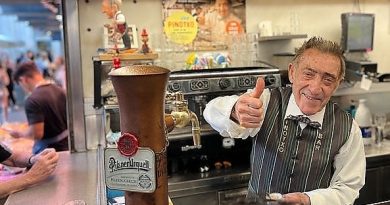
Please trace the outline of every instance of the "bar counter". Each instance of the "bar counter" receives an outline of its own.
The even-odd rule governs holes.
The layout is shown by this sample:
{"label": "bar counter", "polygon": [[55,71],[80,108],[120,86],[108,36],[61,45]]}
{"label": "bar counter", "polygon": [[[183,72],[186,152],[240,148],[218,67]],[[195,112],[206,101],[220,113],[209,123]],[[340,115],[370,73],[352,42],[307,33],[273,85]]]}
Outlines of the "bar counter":
{"label": "bar counter", "polygon": [[36,205],[62,205],[74,200],[83,200],[89,205],[94,205],[98,204],[97,190],[98,191],[97,151],[89,151],[87,152],[74,153],[66,152],[59,152],[59,161],[56,169],[53,175],[44,182],[19,192],[14,193],[10,195],[4,205],[19,205],[23,204]]}
{"label": "bar counter", "polygon": [[365,146],[365,152],[367,159],[369,159],[375,157],[381,157],[385,156],[390,155],[390,140],[386,140],[386,138],[381,144],[380,146],[375,145],[377,144],[372,143],[371,145]]}
{"label": "bar counter", "polygon": [[384,166],[389,166],[390,164],[390,140],[385,139],[381,144],[380,146],[375,145],[377,144],[372,143],[371,145],[365,146],[365,153],[366,157],[367,169],[372,168]]}
{"label": "bar counter", "polygon": [[[76,153],[64,152],[60,152],[60,160],[54,175],[41,184],[31,187],[27,189],[10,195],[4,205],[18,205],[22,204],[37,205],[43,205],[47,204],[54,205],[62,205],[73,200],[84,200],[88,205],[103,204],[100,200],[104,191],[100,190],[102,182],[98,179],[101,173],[98,169],[100,163],[97,150],[92,150],[92,151]],[[368,166],[372,160],[372,162],[379,161],[388,161],[390,158],[390,141],[385,140],[380,148],[375,145],[367,146],[365,148]]]}

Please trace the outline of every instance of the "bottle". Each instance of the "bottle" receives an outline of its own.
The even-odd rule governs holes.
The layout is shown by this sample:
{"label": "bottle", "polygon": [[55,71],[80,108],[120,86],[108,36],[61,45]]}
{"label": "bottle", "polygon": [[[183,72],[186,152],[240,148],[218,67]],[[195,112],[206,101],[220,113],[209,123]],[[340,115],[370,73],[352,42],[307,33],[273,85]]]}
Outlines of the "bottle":
{"label": "bottle", "polygon": [[347,111],[347,113],[348,111],[355,120],[356,110],[357,110],[356,106],[356,102],[355,100],[351,100],[351,102],[350,106]]}
{"label": "bottle", "polygon": [[355,119],[359,126],[361,130],[363,139],[364,145],[370,145],[372,140],[372,115],[367,105],[366,104],[366,99],[360,99],[359,102],[359,104],[356,111],[355,118]]}

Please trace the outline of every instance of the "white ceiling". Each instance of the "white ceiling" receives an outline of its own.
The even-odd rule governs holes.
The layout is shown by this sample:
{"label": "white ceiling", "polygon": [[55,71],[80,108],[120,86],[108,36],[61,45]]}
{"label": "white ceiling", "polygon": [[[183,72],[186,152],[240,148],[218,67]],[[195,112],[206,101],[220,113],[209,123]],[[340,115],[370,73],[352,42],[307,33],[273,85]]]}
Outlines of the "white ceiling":
{"label": "white ceiling", "polygon": [[2,12],[0,15],[13,15],[17,16],[19,21],[25,21],[29,22],[29,25],[35,28],[45,31],[58,31],[61,29],[60,26],[63,23],[55,17],[58,15],[62,15],[61,6],[61,1],[57,0],[1,0],[0,4]]}

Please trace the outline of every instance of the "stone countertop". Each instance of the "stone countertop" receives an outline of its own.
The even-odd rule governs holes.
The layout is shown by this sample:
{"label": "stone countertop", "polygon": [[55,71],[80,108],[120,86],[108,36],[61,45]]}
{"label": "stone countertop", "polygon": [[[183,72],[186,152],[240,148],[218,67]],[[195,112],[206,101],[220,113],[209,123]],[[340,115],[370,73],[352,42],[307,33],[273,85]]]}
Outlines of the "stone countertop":
{"label": "stone countertop", "polygon": [[370,145],[364,147],[365,149],[366,158],[381,157],[389,155],[390,158],[390,140],[386,140],[386,139],[382,142],[381,146],[379,146],[374,143],[373,143]]}

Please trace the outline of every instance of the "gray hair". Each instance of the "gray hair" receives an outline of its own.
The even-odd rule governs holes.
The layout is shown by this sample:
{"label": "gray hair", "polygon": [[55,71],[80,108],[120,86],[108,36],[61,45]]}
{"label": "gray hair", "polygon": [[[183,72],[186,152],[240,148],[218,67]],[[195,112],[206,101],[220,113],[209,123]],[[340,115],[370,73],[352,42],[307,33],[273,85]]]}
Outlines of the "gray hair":
{"label": "gray hair", "polygon": [[340,46],[340,45],[332,41],[323,39],[324,38],[314,36],[307,41],[305,41],[301,47],[297,50],[296,51],[295,57],[293,59],[293,63],[294,63],[298,64],[304,52],[309,49],[316,49],[324,53],[330,54],[335,56],[335,57],[339,58],[340,62],[340,66],[339,79],[343,79],[345,75],[346,66],[345,65],[345,59],[343,55],[343,50]]}
{"label": "gray hair", "polygon": [[114,0],[113,3],[115,4],[119,7],[123,6],[122,5],[122,0]]}

